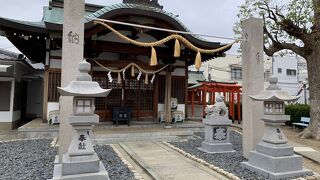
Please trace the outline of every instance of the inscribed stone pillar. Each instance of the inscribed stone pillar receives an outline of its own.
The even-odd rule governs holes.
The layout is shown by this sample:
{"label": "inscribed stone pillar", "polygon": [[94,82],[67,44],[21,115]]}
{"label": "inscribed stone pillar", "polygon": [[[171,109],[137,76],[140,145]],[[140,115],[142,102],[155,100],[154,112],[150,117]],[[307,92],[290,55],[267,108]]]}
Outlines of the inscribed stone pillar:
{"label": "inscribed stone pillar", "polygon": [[[77,66],[79,62],[83,60],[83,52],[84,30],[84,10],[85,4],[84,0],[64,0],[64,18],[63,29],[62,56],[61,79],[61,87],[68,86],[69,82],[76,79],[77,70]],[[60,96],[60,118],[61,116],[59,135],[59,162],[61,162],[62,156],[65,152],[66,153],[70,143],[73,131],[71,126],[68,121],[69,114],[72,114],[73,101],[73,97]]]}
{"label": "inscribed stone pillar", "polygon": [[255,149],[256,144],[260,141],[263,135],[264,129],[264,123],[260,119],[263,113],[263,106],[262,102],[253,102],[249,97],[249,95],[255,95],[264,89],[264,70],[263,63],[264,59],[263,48],[263,23],[261,19],[254,18],[250,18],[243,21],[243,37],[246,41],[242,41],[242,83],[243,93],[242,99],[243,119],[242,123],[243,131],[243,153],[244,157],[248,158],[250,151]]}

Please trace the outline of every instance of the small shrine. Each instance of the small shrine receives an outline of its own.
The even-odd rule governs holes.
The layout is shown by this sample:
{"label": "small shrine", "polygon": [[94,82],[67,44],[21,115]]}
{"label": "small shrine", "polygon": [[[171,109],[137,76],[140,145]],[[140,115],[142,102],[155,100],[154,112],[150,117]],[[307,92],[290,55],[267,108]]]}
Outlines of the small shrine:
{"label": "small shrine", "polygon": [[228,117],[228,109],[225,104],[223,96],[217,96],[216,98],[216,102],[213,106],[209,106],[205,109],[206,113],[206,117],[203,119],[203,123],[205,127],[205,140],[203,141],[199,150],[209,153],[215,153],[234,152],[232,144],[229,141],[229,127],[232,123],[232,122]]}
{"label": "small shrine", "polygon": [[75,81],[71,81],[68,87],[58,88],[61,95],[64,96],[74,96],[73,101],[73,114],[69,118],[69,122],[75,132],[67,153],[63,155],[62,164],[55,164],[53,179],[109,179],[108,173],[94,150],[90,136],[91,136],[93,125],[99,123],[99,116],[94,113],[95,109],[94,100],[95,97],[105,97],[110,93],[111,89],[102,89],[97,82],[93,82],[91,77],[88,73],[91,68],[91,64],[83,60],[78,65],[79,72]]}
{"label": "small shrine", "polygon": [[293,147],[288,145],[286,136],[281,130],[280,126],[290,119],[290,115],[285,115],[285,101],[295,101],[301,96],[292,96],[287,92],[280,89],[277,85],[278,79],[274,77],[269,79],[270,86],[263,91],[256,95],[250,96],[251,99],[255,101],[263,101],[264,105],[264,113],[261,119],[265,124],[265,132],[261,142],[256,145],[256,150],[250,152],[249,157],[249,161],[242,163],[245,168],[252,170],[270,179],[282,179],[290,177],[307,175],[312,172],[303,168],[303,160],[301,156],[294,154]]}

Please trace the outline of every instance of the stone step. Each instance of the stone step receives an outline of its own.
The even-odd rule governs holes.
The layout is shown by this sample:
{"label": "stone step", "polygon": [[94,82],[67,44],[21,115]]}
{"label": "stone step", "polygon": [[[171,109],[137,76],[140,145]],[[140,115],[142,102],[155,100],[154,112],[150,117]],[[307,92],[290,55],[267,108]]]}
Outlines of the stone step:
{"label": "stone step", "polygon": [[154,141],[158,142],[165,141],[176,141],[181,140],[186,138],[187,137],[172,136],[154,137],[133,137],[129,136],[131,137],[122,137],[114,138],[116,137],[110,138],[94,138],[93,141],[94,144],[114,144],[122,142],[128,142],[145,141]]}
{"label": "stone step", "polygon": [[178,140],[191,138],[193,135],[193,131],[178,131],[174,130],[176,131],[172,131],[148,132],[141,132],[121,133],[107,133],[109,134],[101,133],[102,134],[94,132],[93,142],[99,144],[112,144],[120,142],[124,142],[143,141],[176,141]]}

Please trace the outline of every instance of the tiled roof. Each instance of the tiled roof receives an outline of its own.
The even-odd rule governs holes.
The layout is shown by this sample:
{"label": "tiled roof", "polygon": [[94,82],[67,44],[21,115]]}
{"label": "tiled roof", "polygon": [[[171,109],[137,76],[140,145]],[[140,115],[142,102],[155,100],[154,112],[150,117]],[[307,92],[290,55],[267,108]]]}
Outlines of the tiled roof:
{"label": "tiled roof", "polygon": [[204,75],[201,73],[188,72],[188,84],[198,84],[198,81],[204,81],[205,79]]}
{"label": "tiled roof", "polygon": [[43,28],[45,28],[45,23],[41,21],[42,22],[35,22],[25,21],[12,19],[8,18],[0,17],[2,19],[3,19],[13,22],[24,25],[29,26]]}
{"label": "tiled roof", "polygon": [[41,63],[35,63],[35,64],[33,63],[22,54],[17,53],[3,49],[0,48],[0,61],[3,60],[18,61],[22,61],[26,63],[32,67],[32,68],[40,70],[44,69],[44,65]]}
{"label": "tiled roof", "polygon": [[[119,9],[139,9],[147,11],[151,11],[165,15],[173,19],[179,23],[185,30],[186,31],[190,32],[190,29],[189,29],[172,13],[165,11],[162,9],[150,6],[140,4],[124,3],[118,3],[120,4],[116,4],[109,6],[107,6],[99,10],[94,13],[91,13],[86,16],[86,21],[84,22],[88,22],[92,20],[93,19],[99,18],[102,15],[114,10]],[[193,36],[200,40],[205,41],[209,41],[197,35],[191,35]]]}
{"label": "tiled roof", "polygon": [[24,55],[17,53],[13,52],[3,49],[0,48],[0,59],[11,60],[16,60],[21,59],[25,56]]}

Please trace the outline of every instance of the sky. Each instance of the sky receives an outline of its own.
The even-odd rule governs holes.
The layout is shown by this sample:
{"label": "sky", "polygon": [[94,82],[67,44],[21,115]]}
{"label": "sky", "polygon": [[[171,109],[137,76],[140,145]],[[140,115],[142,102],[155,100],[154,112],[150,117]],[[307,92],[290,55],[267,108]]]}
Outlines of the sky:
{"label": "sky", "polygon": [[[232,39],[235,35],[232,29],[237,20],[238,6],[242,4],[245,0],[172,0],[159,0],[159,3],[164,6],[164,10],[172,13],[178,15],[178,18],[194,33],[216,36],[231,37]],[[48,6],[48,0],[0,0],[0,17],[4,17],[18,20],[33,21],[42,21],[43,6]],[[0,36],[0,47],[10,51],[19,52],[5,37]],[[121,0],[86,0],[86,3],[105,5],[105,6],[123,2]],[[236,54],[237,52],[238,45],[237,45],[227,52],[227,54]],[[219,41],[225,43],[230,43],[230,40],[218,39],[207,39],[211,41]]]}

